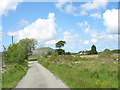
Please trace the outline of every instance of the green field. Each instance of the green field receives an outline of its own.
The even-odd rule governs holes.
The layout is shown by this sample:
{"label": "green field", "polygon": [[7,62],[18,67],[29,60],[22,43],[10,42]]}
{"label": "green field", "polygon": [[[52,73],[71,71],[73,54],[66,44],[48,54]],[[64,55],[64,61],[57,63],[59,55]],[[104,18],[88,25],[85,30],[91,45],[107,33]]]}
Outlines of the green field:
{"label": "green field", "polygon": [[118,88],[118,62],[113,59],[115,58],[108,58],[94,57],[82,57],[82,59],[79,55],[73,56],[61,55],[63,56],[54,56],[46,58],[43,58],[39,59],[39,63],[46,67],[48,69],[58,77],[67,85],[71,88]]}

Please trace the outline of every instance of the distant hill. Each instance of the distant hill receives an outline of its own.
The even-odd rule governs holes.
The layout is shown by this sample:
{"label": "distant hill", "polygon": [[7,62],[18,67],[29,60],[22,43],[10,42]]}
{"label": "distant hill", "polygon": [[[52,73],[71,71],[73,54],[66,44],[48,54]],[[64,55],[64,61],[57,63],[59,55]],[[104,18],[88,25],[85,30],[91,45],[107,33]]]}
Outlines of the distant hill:
{"label": "distant hill", "polygon": [[111,51],[113,53],[120,53],[120,49],[116,49],[112,50],[108,49],[103,50],[105,51],[98,52],[101,53],[107,51]]}
{"label": "distant hill", "polygon": [[52,52],[55,50],[49,47],[41,47],[43,48],[38,48],[34,50],[33,51],[33,55],[38,55],[47,54],[49,51]]}
{"label": "distant hill", "polygon": [[114,49],[116,50],[110,50],[114,53],[120,53],[120,49]]}

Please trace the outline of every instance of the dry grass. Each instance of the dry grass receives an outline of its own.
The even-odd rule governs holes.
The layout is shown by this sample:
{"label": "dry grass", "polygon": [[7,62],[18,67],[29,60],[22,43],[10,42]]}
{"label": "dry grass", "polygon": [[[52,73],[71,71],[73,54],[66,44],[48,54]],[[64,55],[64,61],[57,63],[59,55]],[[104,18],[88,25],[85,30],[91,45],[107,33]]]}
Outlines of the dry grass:
{"label": "dry grass", "polygon": [[99,56],[97,55],[82,55],[79,57],[88,58],[95,58]]}

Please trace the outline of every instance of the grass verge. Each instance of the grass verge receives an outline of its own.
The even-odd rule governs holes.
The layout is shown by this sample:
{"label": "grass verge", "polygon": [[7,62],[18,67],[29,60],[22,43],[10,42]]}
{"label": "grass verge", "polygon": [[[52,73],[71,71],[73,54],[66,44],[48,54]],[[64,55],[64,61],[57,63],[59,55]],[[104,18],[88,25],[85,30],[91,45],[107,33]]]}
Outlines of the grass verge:
{"label": "grass verge", "polygon": [[19,65],[21,64],[17,64],[7,65],[7,71],[6,72],[2,74],[2,88],[12,88],[16,86],[16,85],[22,78],[26,73],[28,69],[26,62],[25,64]]}

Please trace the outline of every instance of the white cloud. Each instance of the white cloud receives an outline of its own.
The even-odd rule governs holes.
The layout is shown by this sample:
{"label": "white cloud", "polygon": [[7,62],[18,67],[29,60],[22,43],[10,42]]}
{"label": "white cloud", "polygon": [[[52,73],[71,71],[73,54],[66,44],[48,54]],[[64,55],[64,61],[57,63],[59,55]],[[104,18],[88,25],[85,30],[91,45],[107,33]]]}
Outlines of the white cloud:
{"label": "white cloud", "polygon": [[80,15],[86,15],[88,13],[86,11],[82,11],[81,10]]}
{"label": "white cloud", "polygon": [[56,8],[61,11],[65,13],[70,14],[74,16],[78,16],[79,15],[74,12],[79,8],[74,6],[71,4],[73,3],[68,0],[58,0],[57,4],[56,2],[55,4]]}
{"label": "white cloud", "polygon": [[59,41],[57,40],[51,40],[44,43],[47,45],[54,45]]}
{"label": "white cloud", "polygon": [[[120,37],[118,34],[111,34],[104,32],[106,31],[98,32],[97,30],[93,30],[90,28],[86,28],[85,31],[85,33],[89,35],[92,39],[91,40],[92,43],[95,43],[99,40],[101,40],[105,43],[109,45],[112,45],[114,42],[116,44],[118,41],[118,35]],[[86,42],[87,42],[87,41],[86,40]],[[84,41],[84,43],[85,43],[85,42]]]}
{"label": "white cloud", "polygon": [[85,30],[85,33],[89,33],[90,35],[91,31],[89,27],[88,26]]}
{"label": "white cloud", "polygon": [[57,8],[61,11],[64,11],[64,9],[63,9],[68,0],[58,0],[57,4],[56,2],[55,4],[56,8]]}
{"label": "white cloud", "polygon": [[106,10],[105,13],[103,13],[104,24],[107,28],[106,32],[109,33],[118,33],[118,10],[117,9],[113,9],[111,10]]}
{"label": "white cloud", "polygon": [[48,18],[46,19],[41,19],[39,18],[34,22],[30,25],[21,30],[14,32],[8,32],[8,35],[13,35],[17,40],[18,41],[24,38],[35,38],[35,39],[39,41],[37,42],[44,42],[50,40],[54,38],[56,34],[55,25],[55,14],[53,13],[49,13]]}
{"label": "white cloud", "polygon": [[96,39],[100,39],[104,38],[105,32],[97,32],[97,30],[94,30],[89,27],[87,27],[84,32],[87,34],[89,34],[92,38]]}
{"label": "white cloud", "polygon": [[[65,31],[63,34],[63,40],[66,41],[67,44],[65,46],[66,50],[70,50],[75,51],[80,48],[80,46],[82,43],[82,41],[79,34],[74,34],[72,30],[67,30],[69,31]],[[76,47],[77,47],[77,48],[76,49]]]}
{"label": "white cloud", "polygon": [[98,18],[102,18],[102,16],[98,13],[93,13],[95,14],[90,14],[90,17]]}
{"label": "white cloud", "polygon": [[58,8],[61,12],[62,10],[62,8],[65,3],[66,5],[66,0],[61,2],[61,0],[58,0],[60,1],[55,4],[56,8]]}
{"label": "white cloud", "polygon": [[64,37],[64,40],[67,42],[75,42],[79,40],[80,38],[78,34],[72,34],[72,31],[67,31],[63,33]]}
{"label": "white cloud", "polygon": [[87,21],[83,21],[85,22],[78,22],[77,24],[81,29],[84,25],[85,26],[89,27],[90,26]]}
{"label": "white cloud", "polygon": [[20,28],[21,27],[24,26],[28,24],[28,21],[24,19],[22,19],[19,23]]}
{"label": "white cloud", "polygon": [[92,44],[93,43],[96,43],[97,41],[97,39],[91,39]]}
{"label": "white cloud", "polygon": [[0,15],[7,15],[7,12],[10,10],[16,10],[17,7],[19,3],[20,2],[24,1],[22,0],[17,1],[19,0],[1,0],[0,3]]}
{"label": "white cloud", "polygon": [[77,25],[81,28],[82,28],[84,24],[82,23],[77,23]]}
{"label": "white cloud", "polygon": [[88,45],[89,43],[88,39],[87,41],[86,39],[83,43],[83,44]]}
{"label": "white cloud", "polygon": [[91,10],[102,8],[106,8],[105,7],[107,3],[107,0],[103,0],[105,1],[101,0],[97,1],[99,0],[92,0],[92,2],[88,2],[80,6],[82,9],[86,11]]}
{"label": "white cloud", "polygon": [[65,12],[69,14],[74,14],[74,12],[76,8],[72,5],[69,4],[65,6]]}
{"label": "white cloud", "polygon": [[[107,0],[103,0],[105,1],[101,0],[97,1],[99,0],[92,0],[92,2],[88,2],[79,6],[75,6],[71,4],[73,3],[68,0],[58,0],[57,4],[56,2],[55,4],[56,8],[60,9],[59,10],[68,14],[72,14],[74,16],[87,15],[88,14],[87,11],[101,8],[105,8],[107,4]],[[102,16],[98,15],[100,16],[93,15],[91,16],[95,16],[99,18]]]}

